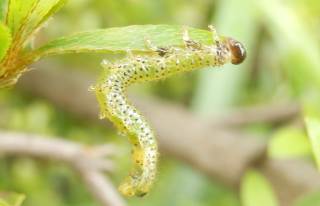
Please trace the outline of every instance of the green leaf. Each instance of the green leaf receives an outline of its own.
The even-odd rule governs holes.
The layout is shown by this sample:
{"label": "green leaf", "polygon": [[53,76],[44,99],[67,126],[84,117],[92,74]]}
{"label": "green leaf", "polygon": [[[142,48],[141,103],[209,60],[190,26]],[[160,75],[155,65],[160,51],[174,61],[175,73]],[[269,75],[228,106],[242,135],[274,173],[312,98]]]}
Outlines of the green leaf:
{"label": "green leaf", "polygon": [[67,1],[68,0],[53,0],[47,1],[49,0],[43,0],[41,6],[43,6],[38,8],[43,11],[47,11],[42,13],[45,13],[45,15],[43,15],[41,20],[38,22],[37,27],[38,27],[43,23],[50,17],[58,11],[64,6]]}
{"label": "green leaf", "polygon": [[309,116],[305,117],[305,122],[307,130],[312,147],[313,151],[316,161],[319,169],[320,167],[320,120],[317,118]]}
{"label": "green leaf", "polygon": [[11,35],[9,30],[6,26],[1,23],[0,24],[0,63],[1,61],[5,55],[7,51],[11,44]]}
{"label": "green leaf", "polygon": [[27,19],[31,12],[37,4],[39,0],[29,0],[25,1],[21,0],[9,0],[8,14],[7,17],[6,22],[8,26],[11,30],[13,36],[17,33]]}
{"label": "green leaf", "polygon": [[[129,49],[138,52],[151,51],[145,47],[145,38],[149,39],[155,46],[183,45],[182,36],[183,26],[161,25],[132,25],[134,26],[112,28],[92,31],[78,33],[67,37],[60,38],[51,42],[35,51],[34,55],[40,56],[44,56],[68,53],[81,52],[96,52],[115,53],[124,52]],[[192,39],[199,41],[205,44],[213,43],[212,38],[212,33],[207,30],[202,30],[187,27]]]}
{"label": "green leaf", "polygon": [[4,19],[7,6],[7,0],[1,0],[0,3],[0,20],[2,23]]}
{"label": "green leaf", "polygon": [[261,173],[256,170],[251,170],[247,171],[242,180],[240,192],[242,204],[244,206],[276,206],[278,205],[276,197],[274,193],[271,185],[267,180]]}
{"label": "green leaf", "polygon": [[32,13],[29,18],[29,21],[26,23],[28,24],[26,30],[25,28],[26,35],[29,35],[41,26],[45,21],[62,7],[66,2],[66,0],[39,0],[39,1],[36,7]]}
{"label": "green leaf", "polygon": [[27,0],[29,1],[21,0],[9,0],[9,11],[7,21],[7,23],[11,30],[14,35],[19,35],[19,38],[23,41],[30,37],[30,35],[40,27],[47,19],[61,8],[65,4],[66,0]]}
{"label": "green leaf", "polygon": [[25,195],[21,194],[13,193],[0,193],[0,206],[21,206],[22,204],[25,199]]}
{"label": "green leaf", "polygon": [[268,152],[269,156],[273,158],[283,158],[302,157],[306,157],[313,153],[312,152],[311,146],[307,136],[306,136],[305,132],[297,128],[283,128],[275,133],[272,138],[270,142],[269,141]]}

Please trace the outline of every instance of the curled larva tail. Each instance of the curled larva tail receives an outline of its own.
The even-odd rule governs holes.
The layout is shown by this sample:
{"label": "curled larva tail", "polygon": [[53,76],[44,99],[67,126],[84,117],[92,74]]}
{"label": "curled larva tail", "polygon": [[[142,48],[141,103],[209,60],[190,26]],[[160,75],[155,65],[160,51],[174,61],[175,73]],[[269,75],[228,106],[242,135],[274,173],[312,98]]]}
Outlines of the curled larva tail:
{"label": "curled larva tail", "polygon": [[157,145],[154,134],[149,125],[140,113],[128,102],[123,90],[123,81],[120,82],[121,76],[117,73],[113,73],[115,74],[107,75],[106,79],[95,87],[96,93],[101,109],[101,116],[109,119],[117,126],[119,131],[127,136],[133,146],[132,152],[133,162],[133,168],[129,175],[119,187],[120,192],[126,196],[143,196],[148,193],[155,179],[157,168],[157,157],[158,159]]}

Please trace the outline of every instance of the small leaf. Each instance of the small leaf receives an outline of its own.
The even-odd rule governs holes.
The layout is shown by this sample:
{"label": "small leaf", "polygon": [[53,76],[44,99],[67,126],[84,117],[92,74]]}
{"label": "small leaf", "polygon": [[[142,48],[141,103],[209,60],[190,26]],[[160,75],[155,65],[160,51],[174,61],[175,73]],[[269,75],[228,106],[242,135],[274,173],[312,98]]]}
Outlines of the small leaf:
{"label": "small leaf", "polygon": [[278,205],[276,197],[274,193],[271,185],[267,180],[261,173],[256,170],[251,170],[247,171],[242,180],[241,186],[241,190],[240,192],[242,204],[244,206],[276,206]]}
{"label": "small leaf", "polygon": [[61,8],[65,4],[66,0],[27,0],[29,1],[21,0],[9,0],[9,11],[8,16],[6,21],[12,32],[14,36],[17,34],[19,38],[23,42],[30,37],[30,35],[40,27],[47,19]]}
{"label": "small leaf", "polygon": [[297,128],[283,128],[275,133],[272,138],[270,142],[269,141],[268,152],[269,156],[273,158],[283,158],[302,157],[306,157],[313,153],[312,152],[311,146],[307,136],[306,136],[305,132]]}
{"label": "small leaf", "polygon": [[[132,25],[134,26],[112,28],[78,33],[70,36],[57,39],[40,48],[34,52],[34,55],[39,56],[44,56],[68,53],[83,52],[96,52],[115,53],[124,52],[129,49],[133,51],[142,52],[151,51],[145,47],[145,39],[149,39],[155,46],[183,45],[182,36],[183,26],[157,25]],[[212,43],[212,33],[206,30],[195,29],[193,28],[187,28],[192,39],[207,44]]]}
{"label": "small leaf", "polygon": [[320,167],[320,120],[317,118],[309,116],[305,117],[305,122],[309,138],[310,139],[313,151],[316,161],[319,169]]}
{"label": "small leaf", "polygon": [[1,23],[0,24],[0,63],[1,61],[5,55],[7,51],[11,44],[11,35],[9,30],[6,26]]}
{"label": "small leaf", "polygon": [[0,206],[21,206],[23,202],[25,199],[25,195],[21,194],[14,193],[10,193],[4,192],[6,193],[0,193]]}
{"label": "small leaf", "polygon": [[22,26],[24,22],[30,14],[32,9],[36,6],[39,0],[29,0],[25,1],[21,0],[9,0],[8,14],[7,15],[6,23],[11,30],[13,36],[17,33]]}
{"label": "small leaf", "polygon": [[39,1],[36,7],[32,12],[29,17],[29,19],[27,23],[28,24],[24,32],[25,32],[25,35],[28,36],[34,32],[37,29],[51,16],[56,12],[65,4],[66,0],[39,0]]}
{"label": "small leaf", "polygon": [[43,16],[41,20],[38,24],[38,27],[46,21],[47,21],[49,17],[50,17],[62,8],[67,1],[68,0],[58,0],[58,1],[56,0],[54,4],[52,3],[50,6],[49,1],[45,2],[47,3],[47,7],[50,8],[47,13],[47,14]]}

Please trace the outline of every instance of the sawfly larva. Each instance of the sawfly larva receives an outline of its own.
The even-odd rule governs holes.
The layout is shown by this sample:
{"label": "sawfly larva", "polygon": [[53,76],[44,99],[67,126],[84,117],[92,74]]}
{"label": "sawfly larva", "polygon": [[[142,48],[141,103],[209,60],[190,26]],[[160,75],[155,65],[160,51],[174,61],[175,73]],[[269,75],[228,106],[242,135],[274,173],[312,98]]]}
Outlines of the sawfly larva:
{"label": "sawfly larva", "polygon": [[151,50],[151,54],[134,54],[128,51],[128,57],[114,62],[103,61],[104,72],[102,78],[94,87],[101,111],[101,118],[105,117],[115,124],[119,131],[128,137],[133,146],[133,154],[134,168],[119,188],[120,192],[127,196],[143,196],[148,193],[155,179],[157,171],[158,148],[154,132],[143,116],[129,101],[126,96],[126,90],[131,84],[158,80],[164,79],[176,74],[211,66],[220,66],[230,62],[233,64],[240,64],[246,58],[246,52],[242,44],[232,38],[226,37],[218,36],[212,27],[208,27],[212,30],[213,41],[213,45],[204,45],[189,38],[188,29],[183,29],[182,36],[184,47],[173,46],[161,48],[153,46],[149,40],[146,40],[146,47]]}

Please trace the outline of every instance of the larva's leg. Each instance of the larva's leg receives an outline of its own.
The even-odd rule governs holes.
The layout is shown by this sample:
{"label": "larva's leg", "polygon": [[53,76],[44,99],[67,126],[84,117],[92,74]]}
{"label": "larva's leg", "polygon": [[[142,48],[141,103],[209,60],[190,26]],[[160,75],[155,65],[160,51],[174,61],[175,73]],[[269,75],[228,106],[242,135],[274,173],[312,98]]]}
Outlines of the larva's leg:
{"label": "larva's leg", "polygon": [[[113,64],[107,60],[105,58],[103,61],[102,59],[101,65],[103,68],[103,69],[107,70],[103,73],[106,73],[102,76],[105,76],[107,72],[113,68]],[[97,88],[97,85],[90,85],[88,89],[89,92],[95,92]]]}
{"label": "larva's leg", "polygon": [[158,49],[151,41],[151,40],[145,37],[144,40],[145,47],[148,49],[156,52]]}
{"label": "larva's leg", "polygon": [[94,85],[90,85],[88,89],[89,92],[95,92],[96,88],[96,86]]}
{"label": "larva's leg", "polygon": [[191,39],[189,35],[188,29],[187,27],[183,27],[182,36],[182,38],[186,48],[199,49],[203,48],[202,47],[202,45],[198,42]]}
{"label": "larva's leg", "polygon": [[105,69],[110,69],[112,65],[111,62],[107,61],[109,60],[104,59],[103,61],[102,59],[101,66]]}
{"label": "larva's leg", "polygon": [[100,110],[99,117],[101,119],[103,119],[107,117],[110,117],[110,114],[107,113],[105,98],[105,96],[109,91],[109,89],[106,81],[105,81],[111,74],[117,70],[115,64],[107,60],[103,60],[101,63],[102,68],[103,66],[103,71],[101,76],[99,79],[97,84],[90,86],[89,91],[95,91],[98,102],[100,106]]}
{"label": "larva's leg", "polygon": [[212,38],[213,42],[217,43],[215,44],[219,46],[221,43],[219,36],[214,26],[213,25],[209,25],[208,27],[212,34]]}
{"label": "larva's leg", "polygon": [[188,46],[187,43],[191,40],[189,34],[187,27],[183,27],[182,36],[182,38],[184,42],[186,45],[187,46]]}
{"label": "larva's leg", "polygon": [[127,56],[131,59],[135,58],[134,57],[134,55],[132,51],[133,50],[128,49],[126,50]]}
{"label": "larva's leg", "polygon": [[169,51],[169,49],[167,48],[162,47],[158,47],[153,44],[150,39],[146,38],[144,39],[145,45],[146,48],[159,54],[159,56],[165,56]]}

